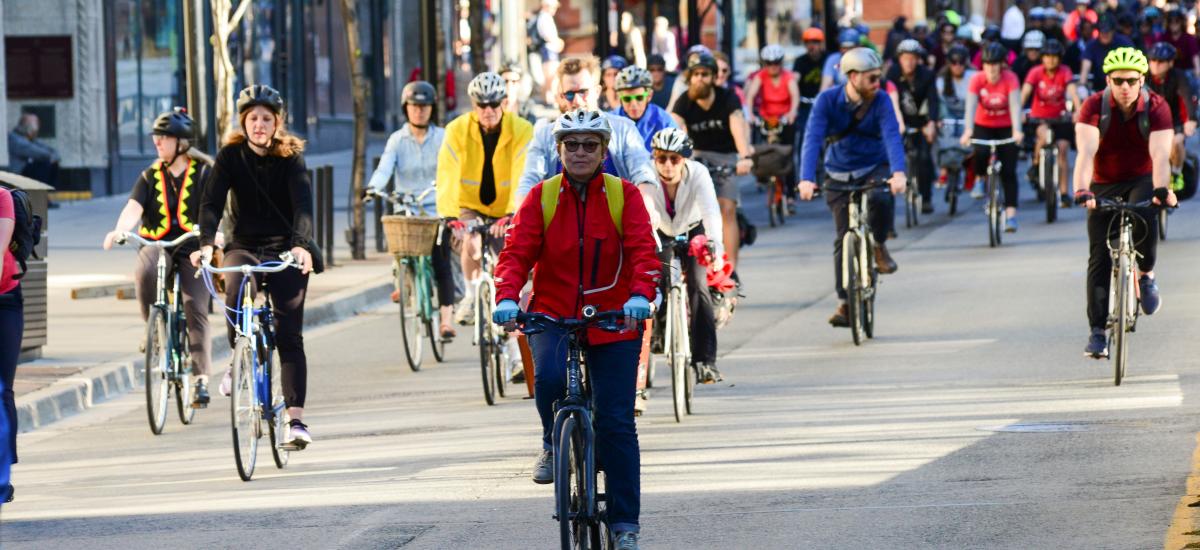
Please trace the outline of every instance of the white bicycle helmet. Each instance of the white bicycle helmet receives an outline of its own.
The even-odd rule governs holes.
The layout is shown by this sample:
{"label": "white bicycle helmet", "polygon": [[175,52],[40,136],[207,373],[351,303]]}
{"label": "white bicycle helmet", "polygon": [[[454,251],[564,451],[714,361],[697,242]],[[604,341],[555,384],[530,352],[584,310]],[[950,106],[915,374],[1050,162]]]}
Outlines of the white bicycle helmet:
{"label": "white bicycle helmet", "polygon": [[693,144],[691,140],[685,132],[677,128],[672,128],[668,127],[661,130],[654,134],[651,141],[651,148],[655,150],[660,150],[676,153],[686,158],[691,158]]}
{"label": "white bicycle helmet", "polygon": [[781,46],[774,44],[770,44],[761,49],[760,56],[760,60],[764,63],[777,63],[782,61],[784,57],[784,51]]}
{"label": "white bicycle helmet", "polygon": [[472,100],[477,103],[488,103],[497,102],[505,99],[507,94],[506,90],[505,81],[498,73],[488,71],[480,74],[473,78],[469,84],[468,89],[468,94]]}
{"label": "white bicycle helmet", "polygon": [[641,87],[648,88],[652,86],[652,79],[648,70],[635,65],[630,65],[621,70],[616,77],[615,88],[618,91],[637,88]]}
{"label": "white bicycle helmet", "polygon": [[866,47],[856,47],[844,53],[839,63],[840,71],[843,75],[848,75],[852,72],[865,72],[880,69],[882,66],[882,61],[876,52]]}
{"label": "white bicycle helmet", "polygon": [[1036,49],[1040,50],[1044,46],[1045,36],[1040,30],[1031,30],[1024,35],[1022,45],[1023,49]]}
{"label": "white bicycle helmet", "polygon": [[896,53],[897,57],[901,54],[909,53],[914,54],[919,56],[923,56],[925,52],[919,41],[910,38],[901,41],[897,46]]}
{"label": "white bicycle helmet", "polygon": [[560,143],[566,136],[574,134],[598,134],[606,145],[611,140],[612,128],[606,116],[600,112],[582,109],[565,112],[557,118],[553,127],[553,136],[556,143]]}

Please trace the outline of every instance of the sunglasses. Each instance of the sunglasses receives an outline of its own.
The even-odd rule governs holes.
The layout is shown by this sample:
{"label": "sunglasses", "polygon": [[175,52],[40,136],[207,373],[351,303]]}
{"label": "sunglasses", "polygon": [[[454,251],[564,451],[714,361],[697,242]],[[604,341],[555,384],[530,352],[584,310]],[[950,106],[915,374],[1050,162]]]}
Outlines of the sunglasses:
{"label": "sunglasses", "polygon": [[639,102],[644,100],[649,94],[644,93],[633,95],[624,95],[620,96],[620,101],[623,103]]}
{"label": "sunglasses", "polygon": [[873,84],[879,82],[881,78],[881,74],[862,74],[862,76],[868,83]]}
{"label": "sunglasses", "polygon": [[578,89],[574,90],[569,90],[562,93],[563,98],[569,102],[573,102],[577,95],[585,95],[590,91],[587,89]]}
{"label": "sunglasses", "polygon": [[584,152],[589,153],[595,153],[601,145],[601,143],[597,141],[588,141],[584,142],[576,141],[563,141],[562,144],[568,152],[576,152],[582,147]]}
{"label": "sunglasses", "polygon": [[654,155],[654,161],[659,164],[666,164],[677,165],[683,162],[684,158],[680,155],[661,154],[659,155]]}
{"label": "sunglasses", "polygon": [[475,107],[481,110],[495,109],[499,109],[501,106],[501,102],[497,101],[495,102],[479,102],[475,103]]}
{"label": "sunglasses", "polygon": [[[772,61],[768,62],[764,62],[765,67],[766,66],[780,66],[782,65],[782,61]],[[727,71],[721,71],[724,72],[729,72]]]}
{"label": "sunglasses", "polygon": [[1121,78],[1115,77],[1109,77],[1115,87],[1125,86],[1132,87],[1140,82],[1140,77]]}

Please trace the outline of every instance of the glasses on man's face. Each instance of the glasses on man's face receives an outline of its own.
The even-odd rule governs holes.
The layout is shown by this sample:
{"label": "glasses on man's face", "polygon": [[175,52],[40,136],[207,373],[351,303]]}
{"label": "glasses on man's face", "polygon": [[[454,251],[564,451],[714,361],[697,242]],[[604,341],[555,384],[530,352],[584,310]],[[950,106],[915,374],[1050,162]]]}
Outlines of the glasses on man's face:
{"label": "glasses on man's face", "polygon": [[595,153],[601,144],[599,141],[577,141],[572,140],[568,141],[563,141],[562,143],[567,152],[576,152],[582,147],[584,152],[589,153]]}
{"label": "glasses on man's face", "polygon": [[[771,61],[767,62],[763,62],[765,66],[780,66],[782,65],[782,61]],[[728,73],[730,71],[726,70],[721,71],[724,73]]]}
{"label": "glasses on man's face", "polygon": [[475,103],[475,107],[481,110],[488,110],[490,109],[495,110],[500,108],[502,104],[499,100],[494,102],[479,102]]}
{"label": "glasses on man's face", "polygon": [[691,75],[692,78],[708,79],[713,77],[712,73],[706,70],[704,71],[693,71]]}
{"label": "glasses on man's face", "polygon": [[639,102],[644,100],[649,94],[644,93],[639,94],[625,95],[620,96],[620,101],[623,103]]}
{"label": "glasses on man's face", "polygon": [[654,161],[659,164],[666,164],[677,165],[683,162],[683,156],[675,154],[656,154],[654,157]]}
{"label": "glasses on man's face", "polygon": [[575,101],[576,96],[581,95],[586,96],[589,90],[585,89],[577,89],[573,90],[568,90],[562,93],[562,96],[566,101],[571,102]]}
{"label": "glasses on man's face", "polygon": [[1115,87],[1119,87],[1124,86],[1132,87],[1136,85],[1140,82],[1140,77],[1131,77],[1127,78],[1109,77]]}
{"label": "glasses on man's face", "polygon": [[862,74],[861,77],[869,84],[874,84],[880,81],[881,77],[880,73],[871,73],[867,74]]}

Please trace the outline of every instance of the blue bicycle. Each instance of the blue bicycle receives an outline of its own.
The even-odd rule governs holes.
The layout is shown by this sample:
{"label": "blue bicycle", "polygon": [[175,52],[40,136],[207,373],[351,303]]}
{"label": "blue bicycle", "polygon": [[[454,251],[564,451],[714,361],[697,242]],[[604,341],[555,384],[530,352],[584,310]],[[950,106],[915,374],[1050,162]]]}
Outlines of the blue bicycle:
{"label": "blue bicycle", "polygon": [[255,468],[259,440],[263,434],[263,423],[267,425],[273,458],[277,468],[285,468],[291,451],[301,449],[285,445],[289,422],[286,404],[281,392],[281,374],[275,340],[272,303],[267,288],[269,277],[262,278],[262,293],[265,299],[260,307],[255,305],[255,278],[251,275],[277,273],[289,268],[298,266],[290,251],[280,255],[281,261],[265,262],[257,266],[248,265],[214,268],[206,258],[200,272],[210,293],[219,298],[213,285],[212,273],[243,273],[243,281],[238,291],[239,309],[225,307],[227,320],[235,327],[237,335],[231,362],[231,419],[233,447],[238,474],[243,481],[250,481]]}

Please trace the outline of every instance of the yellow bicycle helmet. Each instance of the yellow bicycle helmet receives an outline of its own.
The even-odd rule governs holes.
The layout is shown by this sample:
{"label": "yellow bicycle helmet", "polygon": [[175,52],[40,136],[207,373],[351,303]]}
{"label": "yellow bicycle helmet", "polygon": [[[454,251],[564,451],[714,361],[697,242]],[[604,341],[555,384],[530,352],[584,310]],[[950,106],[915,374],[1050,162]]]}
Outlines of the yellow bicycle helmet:
{"label": "yellow bicycle helmet", "polygon": [[1107,74],[1120,70],[1133,70],[1143,74],[1148,73],[1148,62],[1144,54],[1138,49],[1131,47],[1121,47],[1111,51],[1105,56],[1102,67],[1104,73]]}

